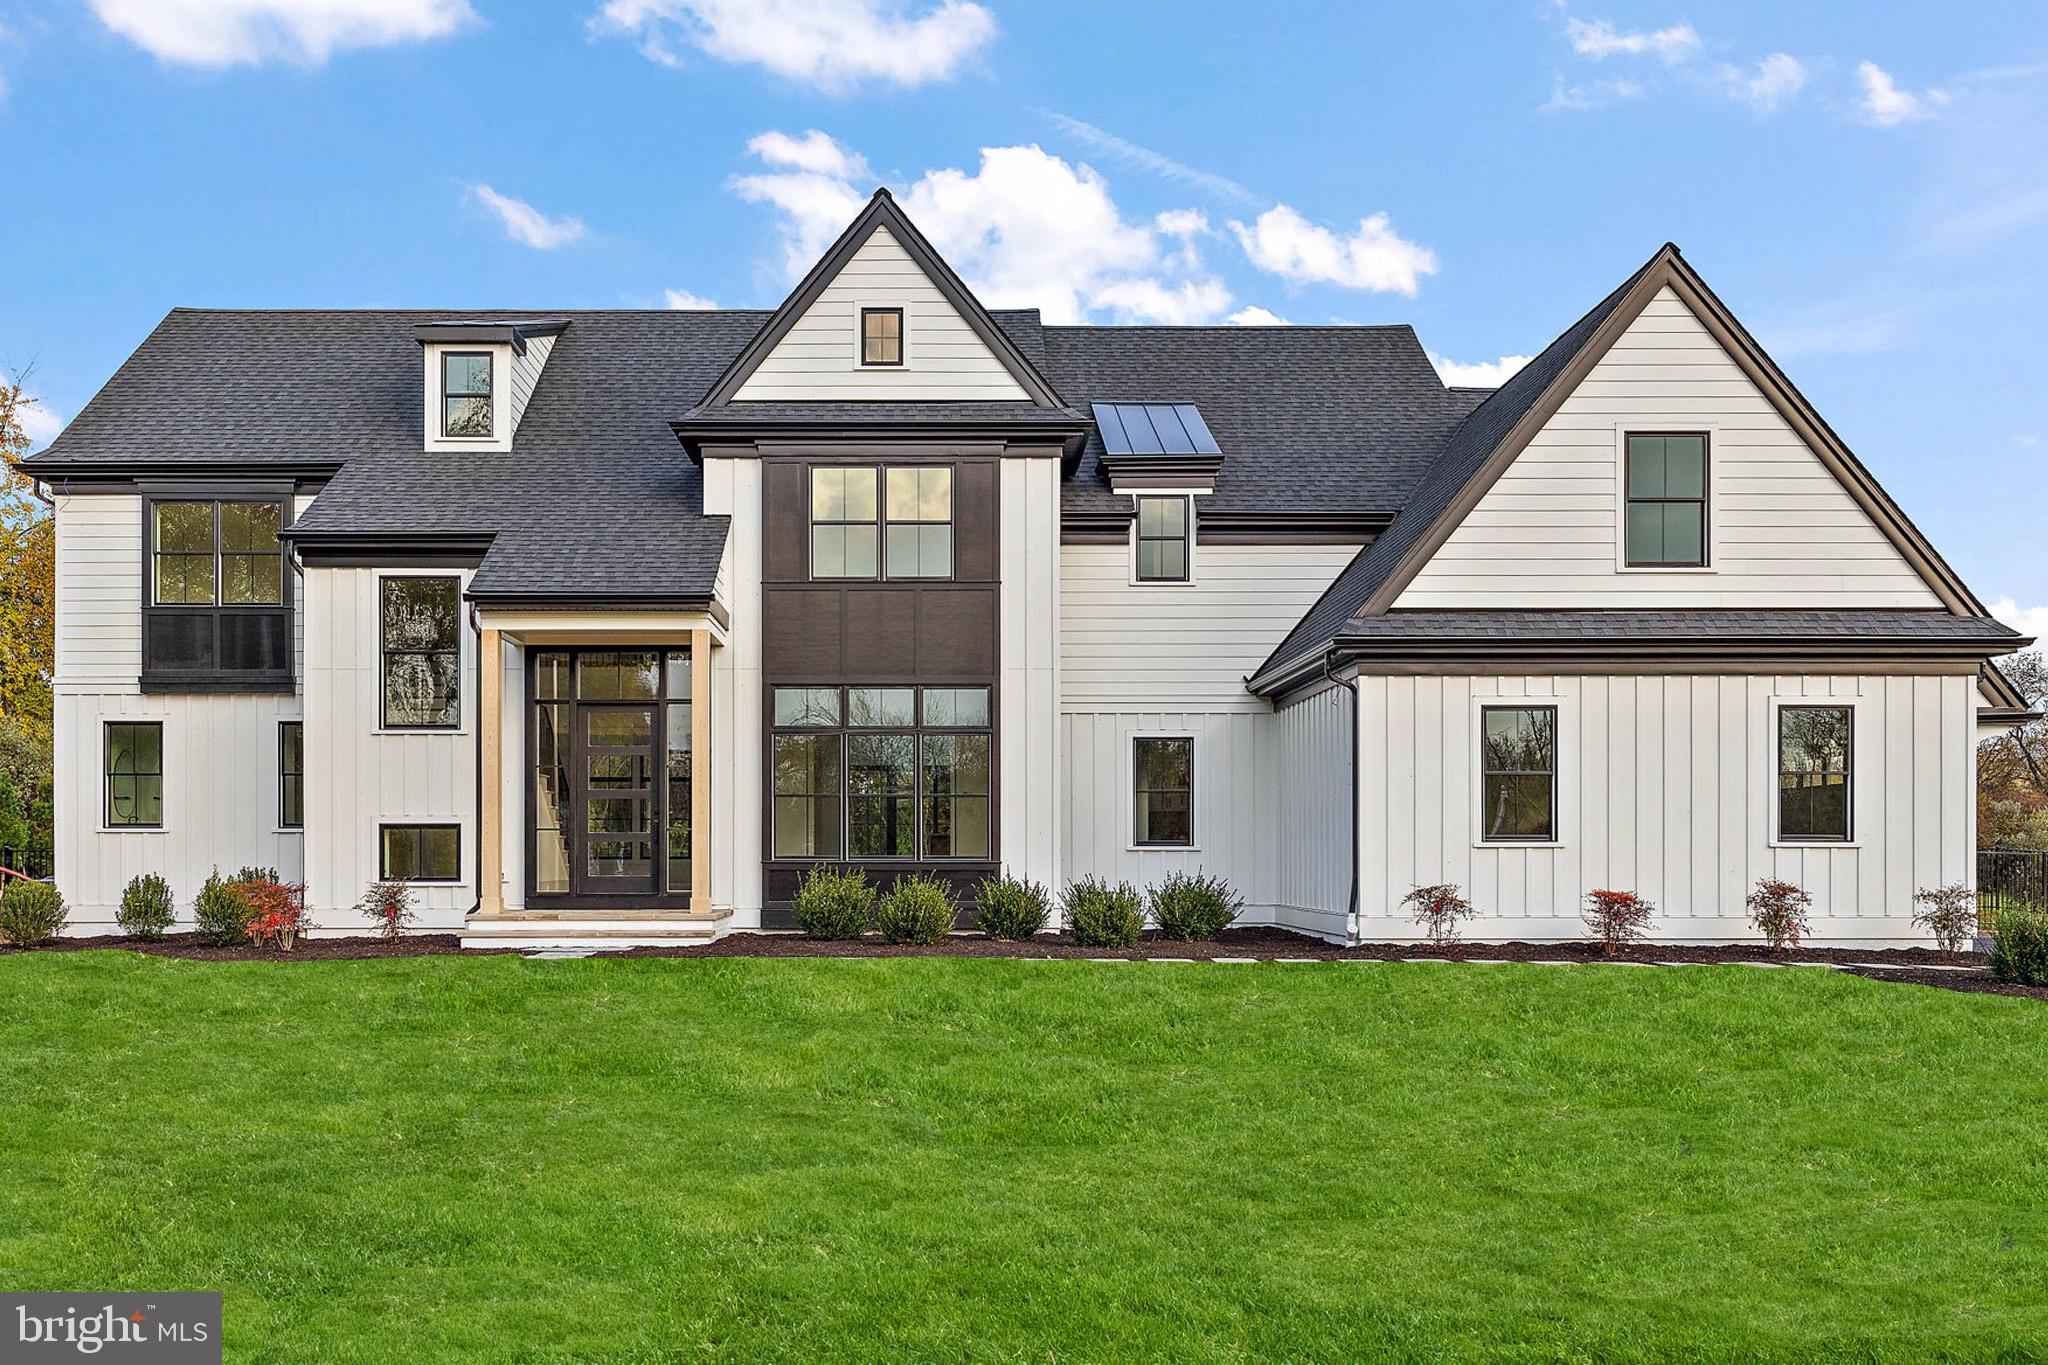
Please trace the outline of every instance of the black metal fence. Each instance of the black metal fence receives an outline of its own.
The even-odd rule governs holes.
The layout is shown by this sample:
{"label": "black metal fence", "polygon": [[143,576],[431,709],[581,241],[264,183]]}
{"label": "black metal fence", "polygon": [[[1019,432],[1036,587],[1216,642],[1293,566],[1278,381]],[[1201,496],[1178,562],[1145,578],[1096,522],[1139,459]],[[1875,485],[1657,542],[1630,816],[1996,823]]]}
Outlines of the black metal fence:
{"label": "black metal fence", "polygon": [[1991,911],[2012,903],[2048,907],[2048,851],[2032,850],[1980,849],[1977,853],[1977,878],[1980,908]]}
{"label": "black metal fence", "polygon": [[53,850],[48,847],[36,847],[0,846],[0,866],[34,878],[53,876],[54,868]]}

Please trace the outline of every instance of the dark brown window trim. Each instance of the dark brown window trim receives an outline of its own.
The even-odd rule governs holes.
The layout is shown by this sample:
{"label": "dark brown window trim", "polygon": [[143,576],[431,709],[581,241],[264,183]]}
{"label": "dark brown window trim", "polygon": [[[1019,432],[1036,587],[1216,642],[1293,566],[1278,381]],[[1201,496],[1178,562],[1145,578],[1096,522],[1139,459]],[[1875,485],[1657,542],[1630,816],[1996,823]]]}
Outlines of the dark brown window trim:
{"label": "dark brown window trim", "polygon": [[[383,731],[434,733],[458,732],[462,729],[464,698],[462,652],[464,627],[460,575],[442,573],[384,574],[374,576],[378,659],[376,675],[378,728]],[[387,648],[386,607],[385,585],[391,581],[447,581],[455,584],[456,594],[454,655],[456,663],[454,681],[454,720],[450,722],[420,723],[393,722],[388,715],[389,690],[387,676],[388,659],[392,651]],[[430,654],[446,652],[441,650],[399,650],[399,654]]]}
{"label": "dark brown window trim", "polygon": [[[860,362],[862,368],[902,368],[905,364],[907,338],[904,309],[900,307],[861,307],[860,312]],[[896,320],[896,358],[892,360],[877,360],[869,358],[867,322],[870,316],[884,316],[893,315]]]}
{"label": "dark brown window trim", "polygon": [[[805,515],[804,562],[806,581],[822,584],[896,583],[914,585],[958,583],[960,466],[951,461],[896,462],[872,464],[819,461],[805,465],[804,480]],[[890,528],[897,526],[916,527],[943,525],[953,529],[949,574],[942,576],[911,575],[892,578],[887,567]],[[890,518],[888,501],[888,475],[892,469],[924,469],[943,468],[949,472],[949,518],[943,521]],[[812,514],[813,484],[818,470],[871,470],[875,476],[875,515],[872,520],[818,519]],[[859,576],[818,576],[814,563],[816,527],[874,526],[876,530],[875,574]]]}
{"label": "dark brown window trim", "polygon": [[[1193,581],[1193,551],[1195,546],[1193,497],[1186,495],[1140,495],[1134,499],[1134,515],[1132,519],[1134,542],[1133,578],[1141,584],[1185,584]],[[1173,536],[1148,536],[1143,533],[1143,505],[1148,502],[1178,502],[1182,509],[1181,534]],[[1147,543],[1180,545],[1182,572],[1174,576],[1158,575],[1148,576],[1143,573],[1143,548]]]}
{"label": "dark brown window trim", "polygon": [[[1620,530],[1624,566],[1633,569],[1701,569],[1710,567],[1712,559],[1712,434],[1705,430],[1625,430],[1623,434],[1623,457],[1622,480],[1623,508]],[[1630,494],[1629,445],[1635,437],[1697,437],[1701,442],[1701,493],[1696,497],[1638,497]],[[1700,507],[1701,538],[1699,559],[1690,561],[1654,560],[1639,561],[1627,555],[1627,508],[1638,503],[1647,505],[1696,504]]]}
{"label": "dark brown window trim", "polygon": [[[1855,842],[1856,812],[1855,793],[1856,771],[1856,709],[1853,704],[1834,702],[1780,704],[1775,707],[1773,780],[1777,787],[1775,819],[1776,843],[1786,845],[1838,846]],[[1791,711],[1838,711],[1844,713],[1847,724],[1845,744],[1845,767],[1842,771],[1845,803],[1845,827],[1841,834],[1813,834],[1791,835],[1785,832],[1784,795],[1783,783],[1785,778],[1783,716]]]}
{"label": "dark brown window trim", "polygon": [[[280,721],[278,726],[279,742],[278,824],[280,829],[304,829],[304,750],[302,721]],[[297,762],[295,767],[287,766],[289,751],[286,746],[285,737],[288,731],[298,731]],[[296,806],[296,818],[291,818],[292,806]],[[296,799],[288,798],[288,791]]]}
{"label": "dark brown window trim", "polygon": [[[1504,703],[1480,706],[1477,740],[1479,752],[1479,813],[1478,842],[1489,845],[1541,845],[1559,842],[1559,708],[1556,704]],[[1547,774],[1535,769],[1497,769],[1489,767],[1486,752],[1486,720],[1488,713],[1497,712],[1548,712],[1550,719],[1550,764]],[[1487,832],[1485,817],[1485,782],[1490,776],[1529,776],[1544,775],[1548,778],[1547,826],[1542,834],[1520,835],[1496,835]]]}
{"label": "dark brown window trim", "polygon": [[[434,877],[416,876],[406,880],[415,885],[444,885],[459,884],[463,881],[462,842],[461,824],[453,822],[380,822],[377,827],[379,879],[385,880],[393,879],[387,856],[386,834],[393,831],[408,831],[421,836],[427,831],[452,830],[455,837],[455,875],[448,877]],[[424,839],[419,846],[424,852]]]}

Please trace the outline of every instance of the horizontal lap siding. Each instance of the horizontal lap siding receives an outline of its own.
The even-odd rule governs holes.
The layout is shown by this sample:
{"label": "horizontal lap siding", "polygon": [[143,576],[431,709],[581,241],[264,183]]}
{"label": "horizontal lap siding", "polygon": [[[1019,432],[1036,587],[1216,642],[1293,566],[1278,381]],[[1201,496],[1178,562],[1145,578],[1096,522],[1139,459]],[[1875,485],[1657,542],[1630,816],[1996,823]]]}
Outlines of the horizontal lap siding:
{"label": "horizontal lap siding", "polygon": [[[1673,292],[1666,289],[1647,307],[1441,547],[1400,597],[1399,608],[1832,607],[1940,607],[1940,603],[1908,564]],[[1621,430],[1711,429],[1712,573],[1627,573],[1617,570]]]}
{"label": "horizontal lap siding", "polygon": [[[1633,890],[1655,902],[1658,937],[1719,940],[1751,938],[1742,899],[1761,876],[1789,879],[1813,893],[1815,937],[1848,941],[1920,939],[1909,923],[1914,890],[1972,878],[1972,680],[1962,676],[1659,676],[1363,678],[1364,916],[1366,937],[1405,937],[1414,932],[1399,903],[1411,886],[1439,882],[1460,884],[1481,912],[1468,932],[1479,938],[1579,938],[1582,896],[1595,887]],[[1475,846],[1476,707],[1489,698],[1533,699],[1559,708],[1559,847]],[[1851,703],[1856,711],[1855,840],[1852,846],[1773,847],[1774,700]]]}
{"label": "horizontal lap siding", "polygon": [[[985,343],[886,229],[877,230],[768,354],[735,395],[738,400],[832,401],[891,400],[1024,401],[1029,397]],[[902,367],[859,369],[855,349],[858,312],[861,306],[903,307],[907,364]]]}

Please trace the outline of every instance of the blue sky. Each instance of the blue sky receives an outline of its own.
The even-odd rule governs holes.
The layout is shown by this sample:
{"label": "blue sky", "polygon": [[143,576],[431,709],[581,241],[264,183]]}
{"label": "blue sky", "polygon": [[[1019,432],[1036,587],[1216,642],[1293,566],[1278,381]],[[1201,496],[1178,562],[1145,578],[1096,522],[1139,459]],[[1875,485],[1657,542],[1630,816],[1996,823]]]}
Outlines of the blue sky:
{"label": "blue sky", "polygon": [[53,420],[73,414],[170,306],[772,306],[876,183],[889,184],[987,302],[1100,321],[1410,321],[1445,364],[1483,366],[1538,349],[1668,238],[1675,242],[1975,587],[2048,635],[2048,553],[2036,472],[2048,454],[2048,17],[2037,4],[1793,6],[1523,1],[1489,6],[1022,3],[980,0],[0,0],[0,122],[14,190],[0,250],[0,366],[26,368]]}

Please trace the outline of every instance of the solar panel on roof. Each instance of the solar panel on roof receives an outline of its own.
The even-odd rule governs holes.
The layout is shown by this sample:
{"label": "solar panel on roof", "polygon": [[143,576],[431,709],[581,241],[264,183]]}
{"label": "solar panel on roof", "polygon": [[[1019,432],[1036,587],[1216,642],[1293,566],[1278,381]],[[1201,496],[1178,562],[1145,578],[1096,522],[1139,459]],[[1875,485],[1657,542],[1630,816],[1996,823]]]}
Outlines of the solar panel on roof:
{"label": "solar panel on roof", "polygon": [[1122,403],[1098,402],[1091,404],[1107,455],[1221,455],[1220,449],[1198,409],[1193,403]]}

